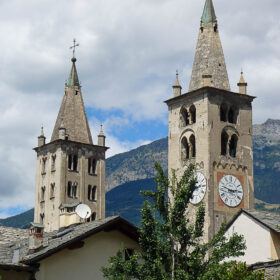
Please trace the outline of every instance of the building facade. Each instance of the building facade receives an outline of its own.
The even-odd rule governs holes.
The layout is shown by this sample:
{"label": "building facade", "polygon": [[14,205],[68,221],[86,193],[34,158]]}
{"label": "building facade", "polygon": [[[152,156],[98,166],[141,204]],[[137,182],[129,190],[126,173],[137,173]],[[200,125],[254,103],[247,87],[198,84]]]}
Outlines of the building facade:
{"label": "building facade", "polygon": [[168,159],[169,175],[174,168],[179,178],[190,163],[194,163],[196,167],[197,188],[191,201],[192,206],[189,211],[190,217],[201,202],[206,205],[206,225],[205,232],[207,241],[212,238],[224,220],[228,221],[242,208],[251,210],[254,206],[253,153],[252,142],[252,102],[254,97],[247,94],[247,85],[242,74],[238,84],[239,88],[239,93],[230,91],[230,88],[226,66],[219,34],[219,30],[212,0],[206,0],[201,22],[190,84],[188,93],[183,94],[177,74],[175,83],[173,87],[173,98],[166,101],[169,112]]}
{"label": "building facade", "polygon": [[36,176],[36,188],[35,205],[34,222],[43,225],[45,231],[52,231],[81,221],[75,213],[76,206],[82,203],[88,205],[91,210],[91,220],[100,219],[105,218],[105,152],[107,149],[105,146],[105,136],[101,127],[97,145],[93,144],[92,138],[84,105],[82,95],[81,89],[76,68],[76,58],[72,58],[72,66],[70,74],[65,86],[65,90],[62,102],[57,118],[50,142],[46,144],[43,128],[38,140],[38,146],[34,149],[37,153]]}

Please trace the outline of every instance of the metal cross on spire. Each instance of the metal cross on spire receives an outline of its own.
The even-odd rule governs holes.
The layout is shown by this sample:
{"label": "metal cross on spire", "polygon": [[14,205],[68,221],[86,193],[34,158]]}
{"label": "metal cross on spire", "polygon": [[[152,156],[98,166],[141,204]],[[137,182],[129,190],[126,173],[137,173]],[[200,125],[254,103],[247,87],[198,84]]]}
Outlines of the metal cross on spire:
{"label": "metal cross on spire", "polygon": [[81,44],[76,44],[76,40],[74,37],[73,42],[73,46],[70,47],[70,49],[73,49],[73,59],[75,56],[75,51],[76,47],[77,47]]}

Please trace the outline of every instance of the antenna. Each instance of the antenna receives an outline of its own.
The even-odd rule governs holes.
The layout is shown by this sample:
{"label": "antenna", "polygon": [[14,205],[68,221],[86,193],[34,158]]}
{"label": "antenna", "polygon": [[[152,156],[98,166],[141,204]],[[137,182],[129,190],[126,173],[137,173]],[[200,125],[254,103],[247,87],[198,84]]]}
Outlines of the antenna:
{"label": "antenna", "polygon": [[76,211],[75,211],[78,216],[83,219],[87,219],[88,218],[91,216],[91,210],[88,205],[84,204],[80,204],[76,207]]}

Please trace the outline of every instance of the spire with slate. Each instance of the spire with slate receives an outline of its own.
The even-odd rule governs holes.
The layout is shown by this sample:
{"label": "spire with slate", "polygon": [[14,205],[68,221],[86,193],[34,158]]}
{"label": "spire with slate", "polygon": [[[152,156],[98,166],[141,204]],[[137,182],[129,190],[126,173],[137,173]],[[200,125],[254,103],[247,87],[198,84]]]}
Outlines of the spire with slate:
{"label": "spire with slate", "polygon": [[76,40],[74,38],[74,46],[72,46],[73,50],[72,66],[69,77],[65,85],[65,93],[63,97],[62,103],[59,111],[54,129],[52,134],[51,141],[59,140],[62,136],[58,134],[62,127],[66,132],[65,139],[72,141],[84,143],[89,144],[93,144],[90,130],[86,113],[82,96],[82,94],[75,63],[76,63],[75,52],[75,48],[80,44],[76,44]]}
{"label": "spire with slate", "polygon": [[189,89],[189,92],[203,87],[203,76],[206,70],[212,77],[212,86],[217,88],[226,90],[230,91],[230,87],[222,46],[220,39],[216,15],[215,12],[212,0],[206,0],[201,20],[200,29],[196,49]]}

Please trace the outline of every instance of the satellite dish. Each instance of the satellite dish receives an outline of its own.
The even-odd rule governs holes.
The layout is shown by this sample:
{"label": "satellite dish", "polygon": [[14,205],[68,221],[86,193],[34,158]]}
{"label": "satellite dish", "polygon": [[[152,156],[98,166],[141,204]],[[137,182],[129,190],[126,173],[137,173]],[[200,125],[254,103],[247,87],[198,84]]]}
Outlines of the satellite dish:
{"label": "satellite dish", "polygon": [[87,219],[88,218],[91,216],[91,210],[88,205],[84,204],[80,204],[76,207],[76,211],[75,211],[78,216],[83,219]]}

